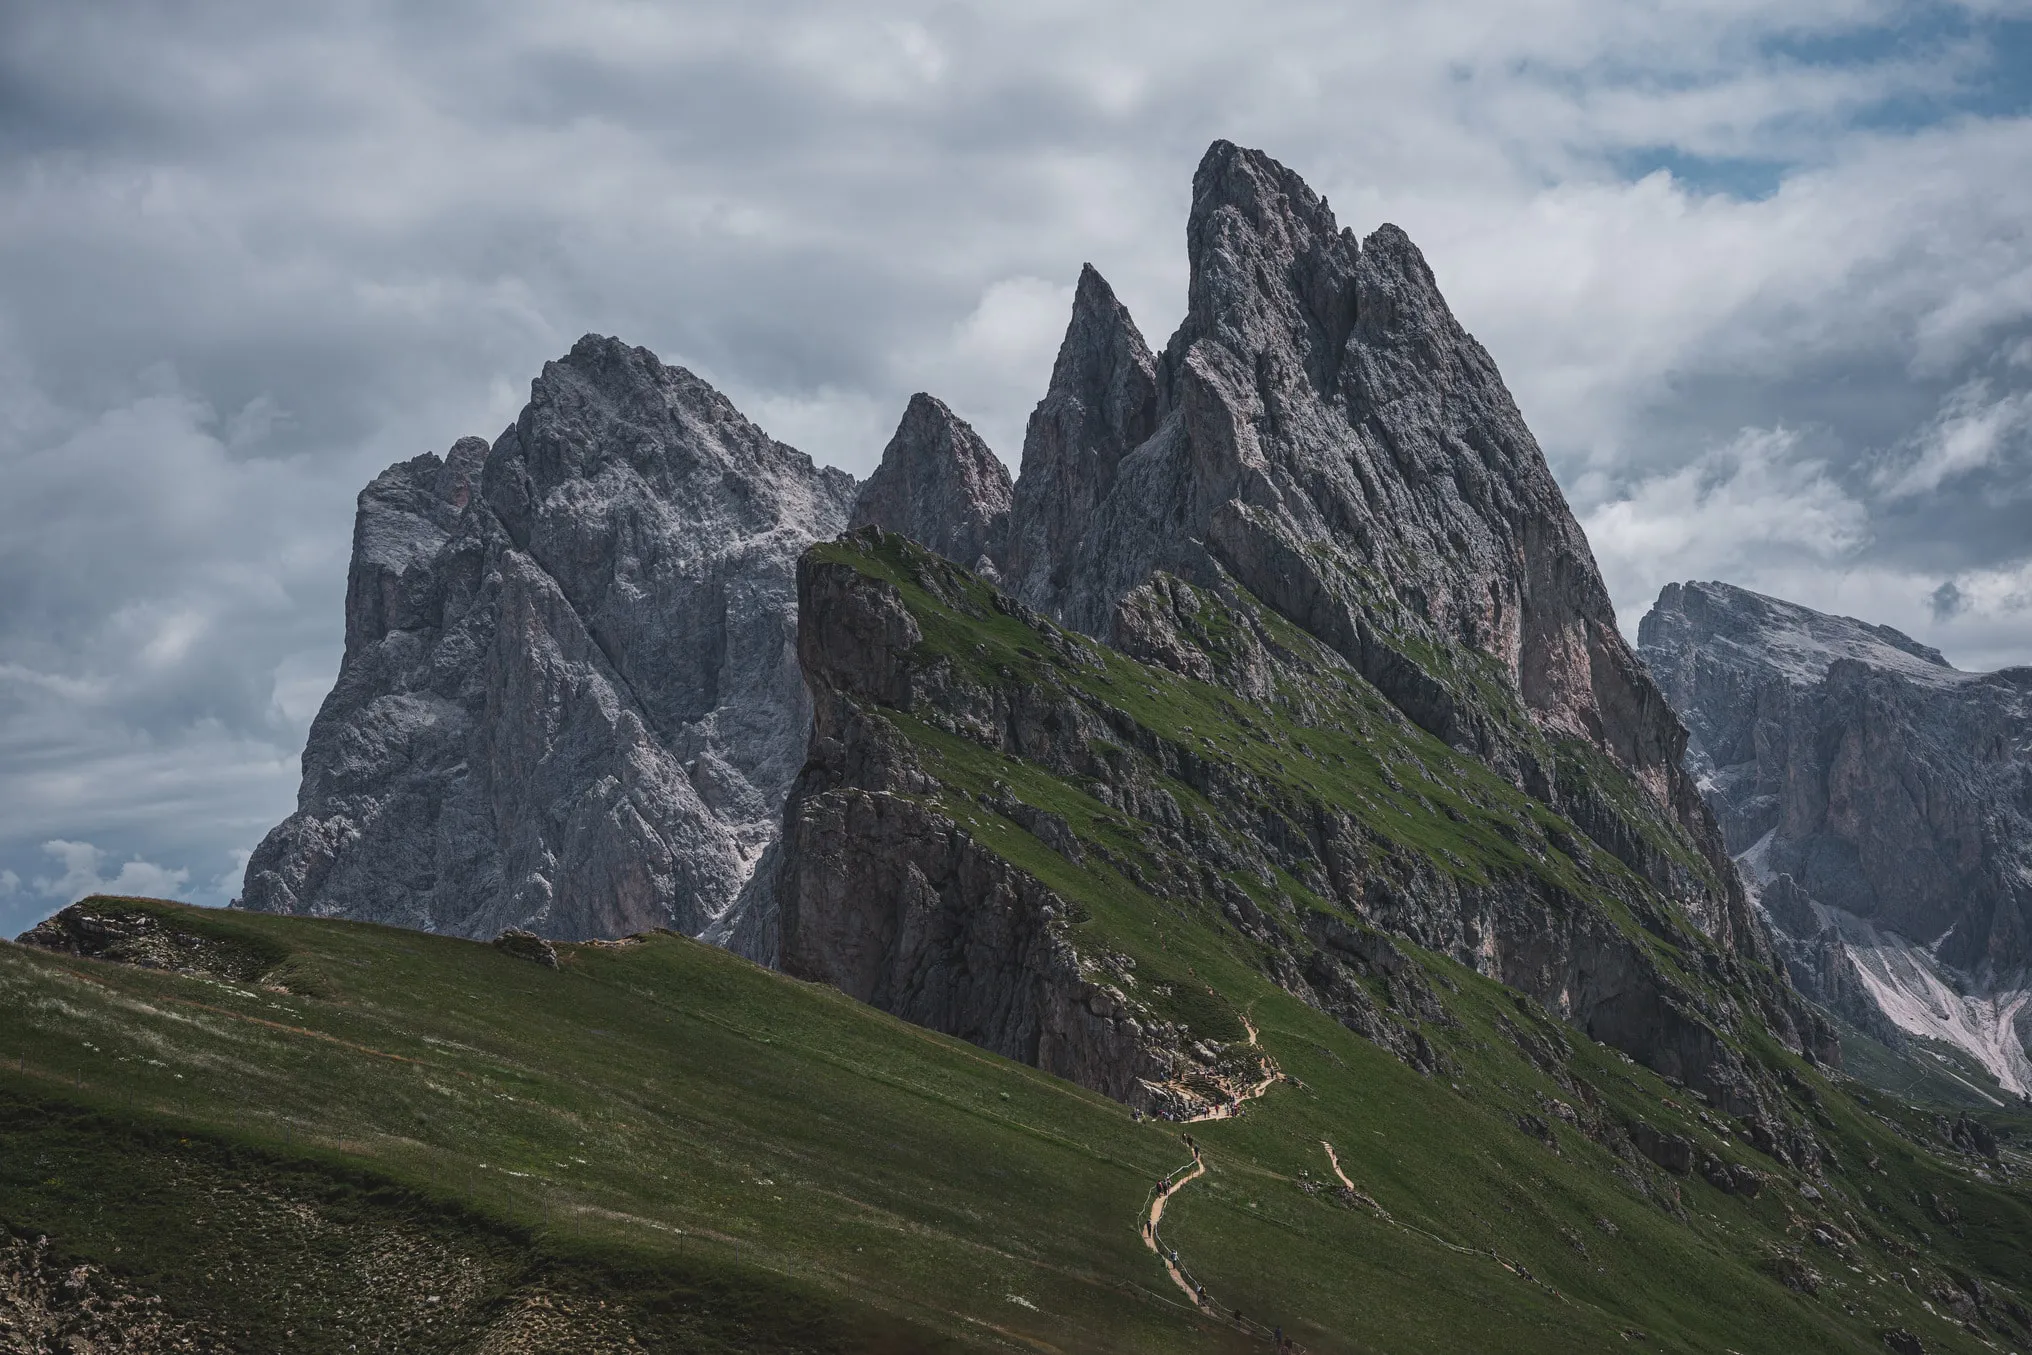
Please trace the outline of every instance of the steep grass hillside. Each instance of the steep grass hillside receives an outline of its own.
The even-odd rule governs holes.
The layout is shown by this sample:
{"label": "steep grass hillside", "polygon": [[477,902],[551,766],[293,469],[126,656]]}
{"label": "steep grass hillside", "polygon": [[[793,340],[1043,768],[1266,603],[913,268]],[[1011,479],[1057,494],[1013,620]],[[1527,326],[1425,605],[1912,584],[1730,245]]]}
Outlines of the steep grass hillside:
{"label": "steep grass hillside", "polygon": [[[1076,692],[1128,714],[1121,762],[1193,746],[1203,768],[1247,773],[1263,802],[1340,805],[1403,860],[1487,888],[1527,875],[1642,949],[1756,1076],[1756,1124],[1586,1036],[1524,995],[1335,903],[1324,879],[1261,870],[1189,764],[1162,782],[1179,818],[1170,828],[1127,814],[1088,782],[988,747],[966,727],[871,703],[864,711],[925,769],[914,800],[1053,892],[1082,961],[1201,1054],[1188,1102],[1222,1112],[1190,1126],[1149,1120],[1077,1086],[673,934],[556,947],[555,957],[375,926],[104,899],[79,904],[50,938],[109,958],[0,944],[0,1340],[37,1351],[79,1334],[102,1350],[527,1352],[597,1350],[1266,1350],[1279,1329],[1305,1351],[1970,1351],[2025,1348],[2032,1331],[2032,1212],[2005,1119],[1950,1120],[1863,1092],[1763,1033],[1753,988],[1657,892],[1537,803],[1413,727],[1286,633],[1276,684],[1252,700],[1069,636],[892,536],[819,547],[823,562],[893,586],[915,619],[921,653],[990,686]],[[1197,643],[1261,646],[1275,619],[1200,597]],[[1288,971],[1298,936],[1325,936],[1363,962],[1320,988]]]}
{"label": "steep grass hillside", "polygon": [[[1285,1077],[1234,1119],[1191,1125],[1209,1170],[1169,1198],[1161,1234],[1234,1322],[1192,1309],[1138,1235],[1153,1181],[1190,1161],[1176,1126],[1142,1122],[1092,1094],[678,937],[564,948],[556,971],[471,943],[357,924],[204,912],[156,902],[99,900],[251,958],[238,979],[195,976],[0,946],[7,1065],[0,1086],[0,1219],[19,1236],[48,1235],[58,1269],[95,1264],[107,1285],[156,1298],[218,1350],[412,1350],[733,1349],[1261,1349],[1260,1322],[1318,1350],[1611,1349],[1717,1350],[1880,1349],[1880,1328],[1910,1328],[1933,1349],[1981,1349],[1950,1317],[1964,1280],[1984,1276],[1993,1342],[2012,1329],[2008,1294],[2024,1282],[2027,1212],[2018,1191],[1980,1180],[2003,1169],[1925,1152],[1807,1069],[1840,1166],[1807,1198],[1780,1172],[1754,1201],[1616,1159],[1559,1116],[1558,1103],[1586,1083],[1578,1115],[1638,1114],[1747,1163],[1756,1156],[1715,1139],[1673,1087],[1516,1004],[1494,984],[1420,957],[1452,985],[1451,1077],[1430,1078],[1250,976],[1217,948],[1181,941],[1176,958],[1239,1000]],[[1814,1296],[1784,1286],[1810,1270],[1822,1277]]]}

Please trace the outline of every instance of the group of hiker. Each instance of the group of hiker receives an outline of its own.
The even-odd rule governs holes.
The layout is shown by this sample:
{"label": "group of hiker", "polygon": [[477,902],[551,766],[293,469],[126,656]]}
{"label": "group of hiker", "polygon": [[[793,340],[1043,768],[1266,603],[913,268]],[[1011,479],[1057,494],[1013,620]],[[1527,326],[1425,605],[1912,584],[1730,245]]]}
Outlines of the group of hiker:
{"label": "group of hiker", "polygon": [[[1177,1272],[1182,1265],[1177,1249],[1160,1246],[1151,1217],[1146,1216],[1142,1225],[1142,1233]],[[1209,1303],[1204,1283],[1191,1280],[1190,1291],[1198,1307],[1217,1314],[1221,1312],[1219,1308]],[[1296,1349],[1287,1339],[1280,1326],[1272,1329],[1275,1348],[1281,1352]],[[1166,1197],[1174,1186],[1172,1174],[1166,1174],[1156,1183],[1155,1194],[1160,1199]],[[1191,1134],[1182,1134],[1181,1138],[1192,1154],[1195,1166],[1201,1161],[1200,1151]],[[1236,1324],[1246,1326],[1247,1320],[1239,1308],[1229,1310],[1229,1315]],[[1175,1184],[1183,1185],[1182,1180]]]}

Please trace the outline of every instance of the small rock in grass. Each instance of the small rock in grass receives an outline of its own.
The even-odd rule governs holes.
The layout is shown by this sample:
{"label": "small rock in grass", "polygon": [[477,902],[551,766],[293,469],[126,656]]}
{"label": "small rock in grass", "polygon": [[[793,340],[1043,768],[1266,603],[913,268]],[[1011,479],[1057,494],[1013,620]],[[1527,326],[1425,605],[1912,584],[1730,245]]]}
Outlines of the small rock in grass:
{"label": "small rock in grass", "polygon": [[509,955],[537,963],[551,969],[558,969],[560,963],[555,949],[550,942],[525,929],[519,928],[509,928],[501,933],[493,942],[494,946]]}

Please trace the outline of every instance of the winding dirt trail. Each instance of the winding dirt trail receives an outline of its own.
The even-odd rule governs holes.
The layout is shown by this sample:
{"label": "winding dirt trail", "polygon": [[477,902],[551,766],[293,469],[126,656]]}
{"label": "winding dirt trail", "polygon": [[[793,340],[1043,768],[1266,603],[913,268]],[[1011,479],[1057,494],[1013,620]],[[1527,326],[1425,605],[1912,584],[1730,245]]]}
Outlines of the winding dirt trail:
{"label": "winding dirt trail", "polygon": [[1359,1190],[1341,1168],[1336,1151],[1331,1143],[1325,1140],[1320,1140],[1329,1160],[1330,1166],[1334,1174],[1348,1190],[1361,1194]]}
{"label": "winding dirt trail", "polygon": [[[1158,1255],[1171,1279],[1195,1306],[1203,1306],[1201,1295],[1182,1267],[1161,1243],[1158,1230],[1165,1206],[1172,1194],[1205,1173],[1206,1167],[1200,1147],[1186,1138],[1193,1155],[1189,1168],[1168,1178],[1170,1188],[1154,1191],[1141,1226],[1145,1246]],[[1233,1118],[1243,1102],[1261,1097],[1284,1076],[1265,1055],[1261,1064],[1262,1077],[1258,1082],[1235,1093],[1227,1103],[1214,1106],[1205,1112],[1179,1121],[1186,1124]],[[1241,1018],[1248,1033],[1248,1045],[1260,1050],[1258,1031],[1245,1013]]]}
{"label": "winding dirt trail", "polygon": [[1143,1238],[1147,1247],[1157,1254],[1175,1284],[1197,1306],[1200,1301],[1198,1293],[1169,1253],[1160,1244],[1157,1230],[1166,1203],[1171,1193],[1203,1174],[1206,1168],[1195,1145],[1191,1166],[1182,1174],[1175,1174],[1169,1189],[1154,1192],[1143,1227]]}

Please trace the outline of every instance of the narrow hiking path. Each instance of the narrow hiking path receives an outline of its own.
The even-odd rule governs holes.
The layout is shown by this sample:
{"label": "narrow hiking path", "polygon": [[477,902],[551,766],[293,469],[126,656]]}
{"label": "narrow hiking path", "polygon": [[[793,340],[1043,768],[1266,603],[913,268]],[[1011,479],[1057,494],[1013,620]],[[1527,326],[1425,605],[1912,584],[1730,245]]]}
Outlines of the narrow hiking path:
{"label": "narrow hiking path", "polygon": [[1352,1181],[1341,1168],[1337,1154],[1333,1146],[1329,1141],[1321,1140],[1321,1144],[1329,1160],[1330,1166],[1334,1174],[1346,1188],[1358,1195],[1362,1194]]}
{"label": "narrow hiking path", "polygon": [[1168,1250],[1162,1246],[1158,1233],[1158,1228],[1169,1194],[1205,1173],[1205,1166],[1198,1149],[1194,1145],[1192,1163],[1184,1172],[1166,1178],[1170,1183],[1168,1188],[1161,1185],[1154,1190],[1143,1227],[1143,1238],[1147,1247],[1157,1254],[1173,1281],[1196,1306],[1200,1303],[1198,1291]]}
{"label": "narrow hiking path", "polygon": [[[1154,1188],[1140,1224],[1143,1241],[1160,1259],[1172,1281],[1196,1308],[1201,1308],[1227,1320],[1227,1312],[1205,1295],[1203,1287],[1192,1279],[1183,1262],[1163,1242],[1158,1231],[1165,1207],[1173,1194],[1208,1171],[1201,1147],[1188,1135],[1182,1136],[1193,1157],[1188,1167],[1170,1174]],[[1178,1122],[1189,1124],[1232,1118],[1244,1102],[1259,1098],[1284,1077],[1267,1054],[1260,1054],[1258,1031],[1246,1013],[1240,1017],[1248,1033],[1248,1044],[1259,1051],[1259,1081],[1229,1092],[1228,1100]],[[1244,1319],[1238,1311],[1232,1320],[1246,1331],[1267,1336],[1274,1330]]]}

